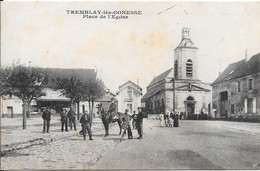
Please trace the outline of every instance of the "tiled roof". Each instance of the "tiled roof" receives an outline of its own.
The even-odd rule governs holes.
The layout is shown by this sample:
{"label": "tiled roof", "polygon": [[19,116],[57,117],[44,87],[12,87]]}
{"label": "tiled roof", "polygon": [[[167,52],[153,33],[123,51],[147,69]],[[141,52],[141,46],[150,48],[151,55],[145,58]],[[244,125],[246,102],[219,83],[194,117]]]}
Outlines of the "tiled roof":
{"label": "tiled roof", "polygon": [[173,68],[172,68],[170,69],[169,69],[161,74],[154,78],[153,79],[150,83],[148,87],[152,85],[165,79],[169,74]]}
{"label": "tiled roof", "polygon": [[243,60],[230,64],[223,72],[212,84],[212,85],[229,80],[239,78],[244,76],[253,74],[259,72],[260,72],[260,53],[251,57],[247,62],[244,60]]}

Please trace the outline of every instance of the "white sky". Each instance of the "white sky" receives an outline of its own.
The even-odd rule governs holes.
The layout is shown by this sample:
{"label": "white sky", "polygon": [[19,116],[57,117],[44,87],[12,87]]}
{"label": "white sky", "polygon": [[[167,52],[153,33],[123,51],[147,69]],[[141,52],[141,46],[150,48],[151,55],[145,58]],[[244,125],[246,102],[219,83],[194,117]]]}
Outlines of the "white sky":
{"label": "white sky", "polygon": [[[172,67],[174,54],[173,50],[181,40],[181,28],[186,27],[191,28],[190,35],[192,40],[199,49],[199,78],[206,82],[212,82],[217,78],[219,71],[223,71],[228,64],[244,58],[245,51],[247,47],[249,57],[260,52],[260,3],[250,2],[209,3],[205,2],[182,3],[172,2],[117,2],[64,2],[60,3],[42,2],[1,2],[1,9],[1,61],[2,65],[11,65],[13,60],[19,58],[23,64],[31,60],[31,65],[42,67],[73,68],[98,68],[99,75],[104,81],[108,88],[115,92],[121,84],[129,80],[136,82],[138,78],[144,93],[147,86],[153,77]],[[139,16],[131,16],[126,20],[90,19],[83,19],[81,15],[67,15],[66,10],[77,10],[141,10],[143,15]],[[157,14],[175,4],[177,5],[161,14]]]}

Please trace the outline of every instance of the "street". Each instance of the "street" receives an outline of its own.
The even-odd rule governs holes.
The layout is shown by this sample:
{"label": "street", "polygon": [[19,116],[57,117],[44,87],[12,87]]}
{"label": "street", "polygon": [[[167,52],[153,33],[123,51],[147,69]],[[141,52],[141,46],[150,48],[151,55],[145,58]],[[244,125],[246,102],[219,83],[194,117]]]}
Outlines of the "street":
{"label": "street", "polygon": [[188,120],[180,121],[180,127],[176,128],[159,127],[159,120],[150,120],[144,119],[144,139],[140,140],[136,139],[138,135],[136,130],[133,130],[134,139],[130,140],[126,139],[120,143],[118,134],[118,126],[113,126],[110,132],[111,136],[104,137],[104,130],[100,131],[93,134],[94,141],[83,141],[82,136],[78,135],[48,143],[44,145],[39,145],[14,151],[5,155],[1,159],[1,169],[125,169],[129,168],[134,169],[259,169],[260,157],[260,136],[259,131],[260,125],[257,123],[248,123],[217,121],[190,121]]}

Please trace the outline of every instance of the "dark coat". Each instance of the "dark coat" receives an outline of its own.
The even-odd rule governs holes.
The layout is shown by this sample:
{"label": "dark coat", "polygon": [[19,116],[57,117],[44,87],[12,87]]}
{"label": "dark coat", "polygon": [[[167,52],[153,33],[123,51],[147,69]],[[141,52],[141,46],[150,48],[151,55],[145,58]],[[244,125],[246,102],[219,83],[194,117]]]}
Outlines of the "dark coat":
{"label": "dark coat", "polygon": [[80,123],[82,124],[86,124],[87,123],[91,124],[91,119],[89,114],[83,114],[80,119]]}
{"label": "dark coat", "polygon": [[139,112],[137,116],[136,122],[138,123],[136,124],[141,123],[143,122],[144,114],[141,112]]}
{"label": "dark coat", "polygon": [[61,112],[60,117],[61,115],[61,120],[62,122],[66,122],[67,120],[67,114],[63,112]]}
{"label": "dark coat", "polygon": [[113,114],[117,113],[117,107],[116,103],[111,103],[108,110],[109,113],[113,113]]}
{"label": "dark coat", "polygon": [[68,115],[67,114],[68,118],[72,119],[76,117],[76,113],[72,110],[69,110]]}
{"label": "dark coat", "polygon": [[51,118],[51,112],[49,110],[45,110],[42,115],[42,118],[45,120],[49,120],[50,122]]}

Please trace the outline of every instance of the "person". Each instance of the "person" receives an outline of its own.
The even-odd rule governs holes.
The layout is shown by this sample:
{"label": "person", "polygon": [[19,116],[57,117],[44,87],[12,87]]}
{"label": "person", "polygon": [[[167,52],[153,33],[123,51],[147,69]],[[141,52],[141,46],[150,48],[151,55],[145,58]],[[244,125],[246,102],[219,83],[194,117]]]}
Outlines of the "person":
{"label": "person", "polygon": [[76,130],[76,114],[73,110],[71,106],[70,109],[68,113],[69,122],[70,130],[72,130],[72,123],[74,127],[75,132]]}
{"label": "person", "polygon": [[165,126],[168,127],[169,127],[169,113],[166,113],[164,116],[165,122]]}
{"label": "person", "polygon": [[125,109],[125,112],[122,118],[123,123],[122,126],[123,130],[124,130],[122,135],[121,138],[122,139],[126,133],[127,130],[128,138],[128,139],[132,139],[133,138],[131,129],[129,116],[128,111],[129,110]]}
{"label": "person", "polygon": [[160,127],[163,127],[164,125],[163,121],[164,123],[164,116],[165,115],[161,114],[159,116],[160,123]]}
{"label": "person", "polygon": [[139,135],[138,139],[143,139],[143,122],[144,114],[142,113],[140,108],[138,108],[138,112],[137,116],[136,121],[137,130]]}
{"label": "person", "polygon": [[80,119],[80,121],[82,128],[82,134],[85,141],[86,139],[86,132],[88,132],[89,138],[89,140],[93,140],[92,137],[91,128],[90,124],[91,126],[91,118],[89,113],[85,110],[83,114]]}
{"label": "person", "polygon": [[136,129],[137,127],[136,123],[137,117],[137,115],[135,111],[133,111],[132,120],[133,129]]}
{"label": "person", "polygon": [[44,111],[42,115],[43,121],[43,132],[44,134],[47,130],[47,133],[49,133],[50,123],[51,117],[51,113],[49,107],[47,107]]}
{"label": "person", "polygon": [[174,127],[179,127],[179,121],[178,118],[179,120],[178,114],[179,113],[175,112],[174,117]]}
{"label": "person", "polygon": [[110,122],[112,122],[113,117],[115,117],[117,113],[117,106],[115,102],[115,98],[113,96],[111,99],[111,103],[109,107],[108,112],[110,116]]}
{"label": "person", "polygon": [[65,131],[68,132],[68,127],[67,122],[68,122],[67,118],[67,114],[66,109],[63,109],[60,115],[61,117],[61,130],[63,133],[64,129],[64,125],[65,127]]}

